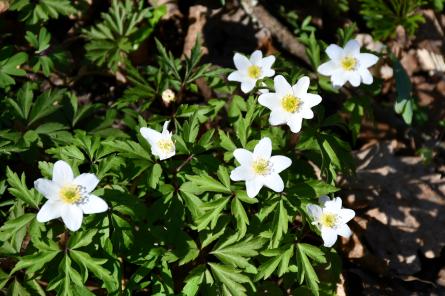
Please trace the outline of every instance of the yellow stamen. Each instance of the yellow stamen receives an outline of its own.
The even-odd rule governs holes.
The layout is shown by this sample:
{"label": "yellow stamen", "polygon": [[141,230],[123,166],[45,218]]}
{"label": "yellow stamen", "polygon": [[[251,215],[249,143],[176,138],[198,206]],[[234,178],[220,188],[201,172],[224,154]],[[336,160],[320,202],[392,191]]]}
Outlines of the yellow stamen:
{"label": "yellow stamen", "polygon": [[75,185],[65,185],[60,189],[59,194],[60,198],[65,202],[71,204],[78,202],[82,197],[80,189],[80,187]]}
{"label": "yellow stamen", "polygon": [[247,71],[250,78],[257,79],[261,76],[261,68],[255,65],[253,65],[249,67]]}
{"label": "yellow stamen", "polygon": [[301,104],[301,100],[295,96],[291,94],[286,94],[282,99],[281,104],[284,110],[288,112],[292,113],[296,112],[299,108]]}
{"label": "yellow stamen", "polygon": [[345,57],[341,60],[341,64],[342,68],[346,71],[351,71],[355,69],[357,65],[357,59],[353,57],[349,56]]}
{"label": "yellow stamen", "polygon": [[157,144],[158,148],[164,153],[168,153],[174,151],[174,144],[172,140],[170,139],[162,139],[157,142]]}
{"label": "yellow stamen", "polygon": [[270,173],[270,162],[266,160],[261,158],[256,160],[255,160],[252,165],[253,171],[258,175],[266,175]]}
{"label": "yellow stamen", "polygon": [[337,221],[337,217],[335,214],[329,213],[323,213],[320,218],[320,223],[321,225],[329,228],[333,228],[336,225]]}

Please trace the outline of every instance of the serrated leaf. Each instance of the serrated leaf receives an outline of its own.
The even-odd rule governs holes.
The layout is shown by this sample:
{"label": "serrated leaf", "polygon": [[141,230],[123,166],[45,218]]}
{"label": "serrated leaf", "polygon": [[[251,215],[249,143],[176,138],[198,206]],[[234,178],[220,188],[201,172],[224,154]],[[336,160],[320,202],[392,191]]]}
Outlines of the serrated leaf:
{"label": "serrated leaf", "polygon": [[242,296],[246,295],[246,288],[240,284],[251,282],[248,276],[242,274],[241,271],[234,268],[230,266],[213,263],[209,262],[208,264],[210,267],[213,274],[215,278],[225,286],[232,295]]}
{"label": "serrated leaf", "polygon": [[272,239],[270,245],[272,248],[276,248],[279,244],[283,235],[287,233],[288,227],[288,216],[286,208],[285,208],[283,200],[278,201],[278,209],[279,210],[275,211],[274,218],[272,224],[273,230],[273,234]]}
{"label": "serrated leaf", "polygon": [[22,200],[27,204],[37,209],[42,197],[35,189],[28,189],[26,184],[25,176],[23,172],[20,179],[8,166],[6,170],[7,181],[9,185],[8,191],[14,196]]}
{"label": "serrated leaf", "polygon": [[246,239],[240,242],[232,241],[238,237],[235,235],[226,243],[221,244],[214,249],[210,253],[216,256],[223,262],[227,264],[242,268],[246,268],[252,266],[249,262],[249,258],[258,255],[257,250],[261,248],[265,242],[265,240],[261,238],[255,238],[252,236],[247,237]]}
{"label": "serrated leaf", "polygon": [[304,280],[309,288],[310,288],[313,294],[319,296],[319,280],[317,275],[308,258],[308,254],[305,252],[309,251],[314,256],[316,255],[310,249],[305,246],[307,244],[297,244],[296,251],[298,269],[300,272],[300,284]]}
{"label": "serrated leaf", "polygon": [[191,270],[189,274],[184,281],[186,283],[182,290],[182,294],[188,296],[193,296],[197,294],[199,290],[200,286],[200,285],[204,279],[204,277],[206,269],[204,265],[198,265],[198,266]]}
{"label": "serrated leaf", "polygon": [[258,272],[255,279],[257,281],[261,279],[266,279],[270,277],[275,270],[279,267],[278,272],[278,276],[280,277],[284,274],[289,271],[289,262],[293,255],[294,248],[293,245],[290,245],[275,249],[268,250],[261,252],[261,254],[268,257],[273,257],[266,261],[258,267]]}

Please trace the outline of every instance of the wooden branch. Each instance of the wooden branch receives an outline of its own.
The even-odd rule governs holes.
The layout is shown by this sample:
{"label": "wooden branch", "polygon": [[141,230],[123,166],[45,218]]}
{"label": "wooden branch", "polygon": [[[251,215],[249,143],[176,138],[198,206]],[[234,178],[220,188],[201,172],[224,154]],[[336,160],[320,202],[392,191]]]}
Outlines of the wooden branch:
{"label": "wooden branch", "polygon": [[294,35],[261,5],[251,0],[242,0],[241,3],[243,7],[247,14],[251,15],[260,25],[270,31],[271,35],[275,37],[280,43],[282,47],[290,53],[303,61],[308,65],[310,65],[309,59],[306,53],[305,46],[297,40],[296,36]]}

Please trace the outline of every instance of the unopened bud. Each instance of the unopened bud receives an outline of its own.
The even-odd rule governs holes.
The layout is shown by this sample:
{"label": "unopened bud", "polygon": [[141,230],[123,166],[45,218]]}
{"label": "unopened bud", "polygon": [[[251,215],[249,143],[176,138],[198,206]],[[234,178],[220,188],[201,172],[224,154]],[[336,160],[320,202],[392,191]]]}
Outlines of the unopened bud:
{"label": "unopened bud", "polygon": [[162,92],[162,99],[165,104],[168,105],[175,100],[175,94],[171,89],[167,89]]}

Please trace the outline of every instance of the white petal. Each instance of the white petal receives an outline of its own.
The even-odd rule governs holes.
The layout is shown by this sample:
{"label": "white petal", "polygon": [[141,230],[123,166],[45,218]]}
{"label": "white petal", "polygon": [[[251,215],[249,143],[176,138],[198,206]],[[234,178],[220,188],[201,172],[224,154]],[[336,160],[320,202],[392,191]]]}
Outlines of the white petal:
{"label": "white petal", "polygon": [[63,221],[68,229],[72,231],[77,231],[80,227],[82,223],[83,218],[83,214],[81,208],[76,205],[64,205],[61,209],[61,216]]}
{"label": "white petal", "polygon": [[284,189],[284,184],[282,178],[276,173],[272,173],[264,178],[264,185],[269,188],[276,192],[282,192]]}
{"label": "white petal", "polygon": [[246,188],[247,194],[250,198],[254,198],[259,192],[261,189],[263,185],[262,181],[258,178],[254,178],[254,179],[246,181]]}
{"label": "white petal", "polygon": [[303,109],[299,111],[299,114],[302,118],[307,119],[311,119],[315,116],[314,115],[313,111],[309,108],[301,108]]}
{"label": "white petal", "polygon": [[333,73],[331,77],[331,81],[334,87],[339,87],[343,86],[346,82],[347,80],[347,76],[345,72],[343,70],[339,69]]}
{"label": "white petal", "polygon": [[285,156],[279,155],[275,155],[270,158],[270,161],[273,165],[273,170],[275,173],[279,173],[291,166],[292,162],[293,161],[289,158]]}
{"label": "white petal", "polygon": [[78,206],[82,209],[83,213],[88,214],[99,213],[104,212],[108,210],[108,206],[106,202],[101,198],[97,196],[90,194],[86,203],[85,204],[81,204]]}
{"label": "white petal", "polygon": [[348,225],[344,224],[343,224],[336,228],[337,234],[343,237],[348,238],[352,235],[352,233]]}
{"label": "white petal", "polygon": [[341,218],[342,223],[346,223],[353,219],[355,216],[355,211],[351,209],[341,209],[339,212],[339,214]]}
{"label": "white petal", "polygon": [[141,135],[149,142],[151,146],[155,145],[155,144],[161,137],[161,133],[153,129],[144,127],[140,129],[140,131]]}
{"label": "white petal", "polygon": [[71,183],[74,177],[73,172],[69,164],[62,160],[59,160],[54,164],[53,169],[53,173],[52,180],[60,187],[66,184],[67,183]]}
{"label": "white petal", "polygon": [[234,150],[233,154],[236,160],[242,165],[246,166],[250,166],[252,163],[253,156],[252,152],[251,152],[245,149],[239,148]]}
{"label": "white petal", "polygon": [[339,212],[342,206],[342,202],[341,198],[337,197],[332,200],[326,201],[324,204],[324,206],[328,211],[336,213]]}
{"label": "white petal", "polygon": [[280,105],[280,98],[278,94],[274,93],[264,93],[259,96],[258,101],[261,105],[266,107],[272,110],[274,108]]}
{"label": "white petal", "polygon": [[321,96],[317,94],[308,93],[301,97],[302,101],[303,99],[304,105],[305,107],[310,108],[311,108],[321,103],[322,99],[322,97]]}
{"label": "white petal", "polygon": [[299,98],[300,98],[306,94],[308,90],[310,83],[310,81],[309,77],[305,76],[303,76],[298,80],[296,84],[292,87],[294,95],[295,95]]}
{"label": "white petal", "polygon": [[160,160],[164,160],[170,158],[176,154],[173,152],[169,152],[171,153],[165,153],[167,154],[163,153],[158,155]]}
{"label": "white petal", "polygon": [[292,87],[286,80],[282,75],[277,75],[274,79],[274,84],[275,92],[279,93],[277,94],[282,94],[284,95],[289,93],[293,93]]}
{"label": "white petal", "polygon": [[256,80],[254,79],[249,79],[241,82],[241,89],[244,93],[248,93],[249,92],[254,88],[256,84]]}
{"label": "white petal", "polygon": [[40,178],[35,181],[34,184],[35,189],[48,199],[58,199],[58,195],[60,188],[55,182],[46,179]]}
{"label": "white petal", "polygon": [[378,56],[368,53],[360,53],[358,57],[359,63],[361,67],[368,68],[372,66],[378,62]]}
{"label": "white petal", "polygon": [[164,122],[162,132],[163,135],[168,135],[170,134],[168,130],[168,126],[170,122],[169,120],[168,120]]}
{"label": "white petal", "polygon": [[288,114],[281,110],[279,111],[275,109],[276,110],[272,110],[272,111],[269,118],[269,123],[274,126],[277,125],[279,125],[287,123],[289,117]]}
{"label": "white petal", "polygon": [[344,48],[344,55],[348,56],[349,55],[354,56],[358,56],[360,53],[360,45],[358,41],[354,39],[350,39],[346,44]]}
{"label": "white petal", "polygon": [[357,71],[353,71],[348,73],[348,80],[351,84],[354,87],[358,87],[360,85],[361,79],[360,75]]}
{"label": "white petal", "polygon": [[275,61],[275,57],[273,55],[269,55],[257,63],[257,65],[261,67],[263,71],[269,70],[272,66]]}
{"label": "white petal", "polygon": [[241,82],[244,80],[244,76],[242,75],[240,71],[235,71],[231,73],[230,74],[228,77],[229,82],[230,81],[234,81]]}
{"label": "white petal", "polygon": [[289,118],[287,122],[288,125],[293,133],[297,133],[300,132],[302,124],[302,117],[297,114],[295,114]]}
{"label": "white petal", "polygon": [[359,72],[363,83],[367,85],[369,85],[373,83],[373,77],[370,72],[369,70],[362,68],[364,69],[360,69]]}
{"label": "white petal", "polygon": [[317,205],[312,204],[308,204],[307,207],[307,211],[309,215],[314,221],[318,221],[322,213],[322,209]]}
{"label": "white petal", "polygon": [[338,68],[337,64],[333,61],[329,61],[325,63],[324,63],[317,68],[317,71],[322,75],[327,76],[331,76]]}
{"label": "white petal", "polygon": [[238,53],[235,53],[233,60],[235,65],[238,70],[244,70],[248,68],[251,64],[249,60],[245,56]]}
{"label": "white petal", "polygon": [[36,217],[38,222],[46,222],[50,220],[55,219],[60,217],[60,210],[63,205],[61,203],[63,202],[56,200],[48,200],[40,209]]}
{"label": "white petal", "polygon": [[335,243],[337,239],[337,233],[334,229],[330,228],[322,227],[321,231],[321,235],[324,242],[324,246],[327,247],[332,247]]}
{"label": "white petal", "polygon": [[255,156],[253,157],[259,157],[263,158],[267,160],[270,158],[272,150],[272,143],[270,139],[271,138],[265,137],[258,142],[254,149],[253,155]]}
{"label": "white petal", "polygon": [[83,173],[75,178],[73,181],[74,184],[79,185],[85,187],[85,188],[87,192],[88,193],[92,192],[95,189],[99,182],[99,180],[96,176],[96,175],[89,173]]}
{"label": "white petal", "polygon": [[319,197],[319,204],[324,207],[324,206],[326,202],[331,200],[328,196],[324,195],[324,196]]}
{"label": "white petal", "polygon": [[273,77],[275,74],[275,70],[271,69],[264,69],[266,70],[262,70],[262,76],[261,76],[262,78],[267,77]]}
{"label": "white petal", "polygon": [[249,167],[244,166],[240,166],[231,171],[230,178],[232,181],[236,181],[251,180],[254,176],[254,175]]}
{"label": "white petal", "polygon": [[256,50],[251,54],[250,59],[251,64],[258,65],[259,62],[261,61],[262,57],[263,56],[261,51],[260,50]]}
{"label": "white petal", "polygon": [[326,49],[326,53],[331,60],[338,61],[340,60],[343,54],[343,49],[337,45],[335,44],[330,44]]}

